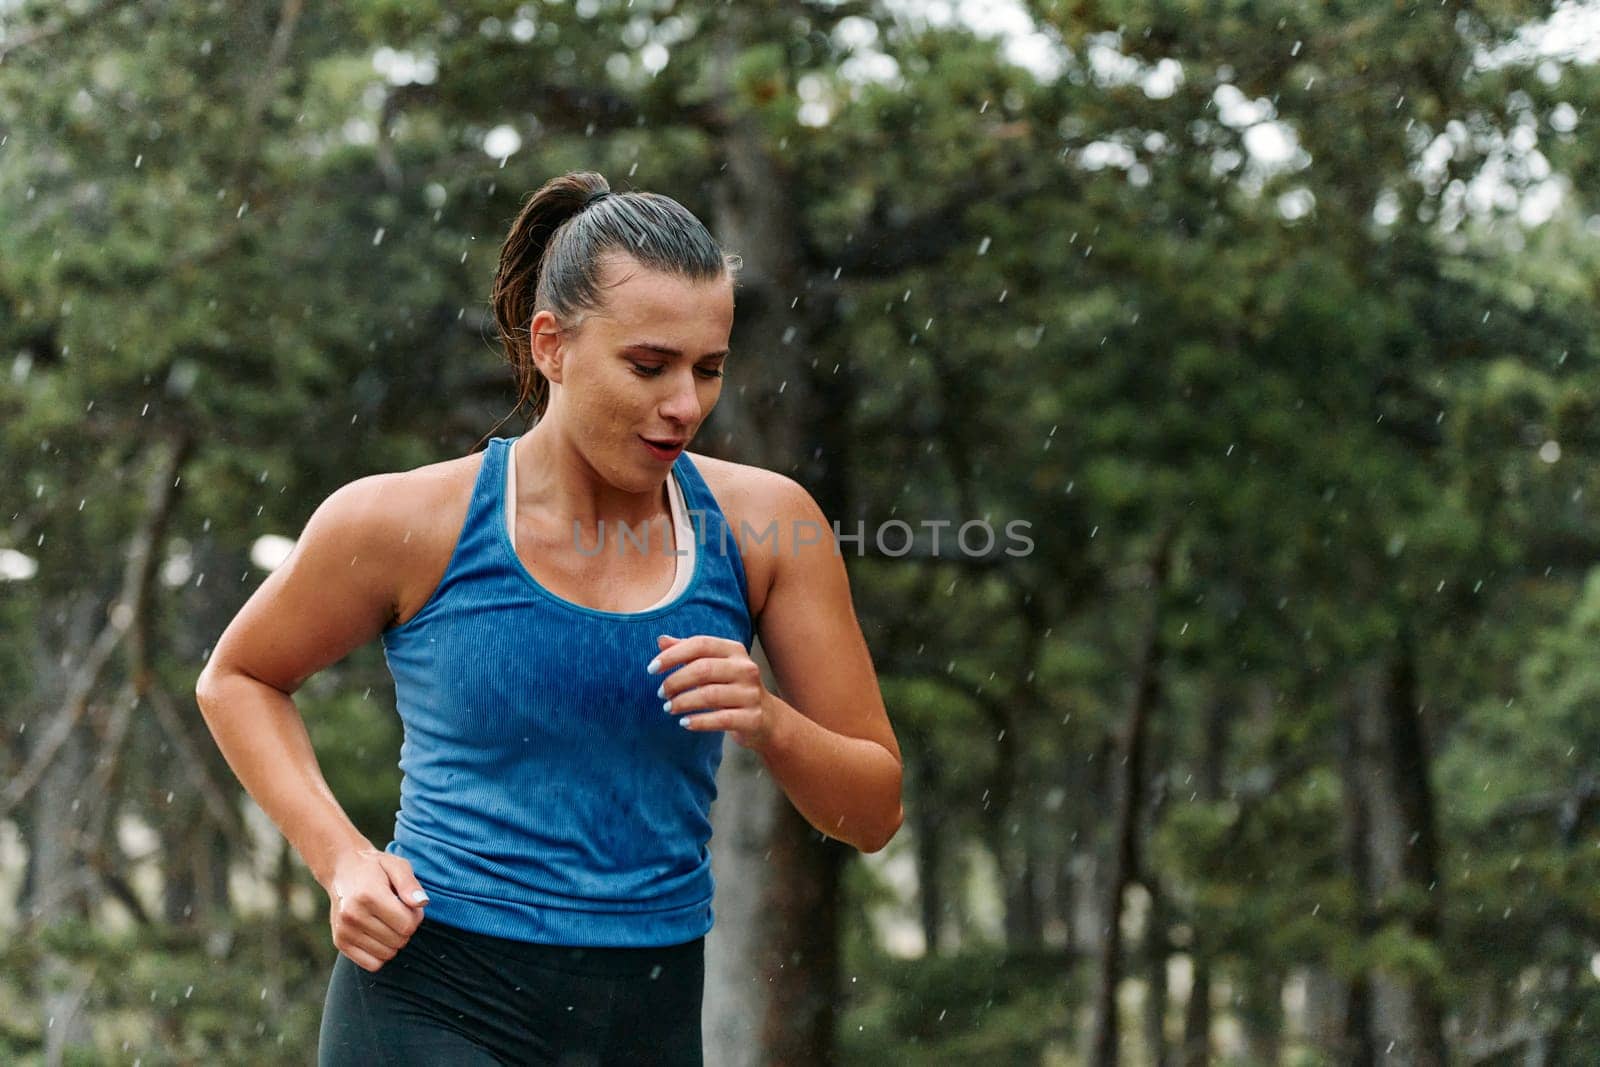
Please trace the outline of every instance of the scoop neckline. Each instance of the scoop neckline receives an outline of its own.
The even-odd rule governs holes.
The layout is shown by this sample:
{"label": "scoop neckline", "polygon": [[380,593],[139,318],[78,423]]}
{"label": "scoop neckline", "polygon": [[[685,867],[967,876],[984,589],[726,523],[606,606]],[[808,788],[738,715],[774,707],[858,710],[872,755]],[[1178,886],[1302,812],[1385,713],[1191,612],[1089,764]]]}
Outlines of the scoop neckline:
{"label": "scoop neckline", "polygon": [[[614,620],[645,620],[669,613],[685,602],[694,591],[701,577],[704,551],[693,551],[690,578],[678,595],[667,603],[635,612],[608,611],[577,603],[555,594],[535,578],[517,554],[505,521],[505,514],[508,504],[505,485],[506,456],[517,438],[496,438],[500,443],[495,494],[497,521],[497,538],[513,568],[535,592],[556,605],[580,614]],[[694,525],[694,507],[688,507],[691,532],[698,544],[700,532]],[[672,466],[672,474],[678,477],[680,486],[684,484],[678,466],[685,456],[681,454]],[[685,504],[689,493],[684,489]],[[679,549],[675,542],[674,551]]]}

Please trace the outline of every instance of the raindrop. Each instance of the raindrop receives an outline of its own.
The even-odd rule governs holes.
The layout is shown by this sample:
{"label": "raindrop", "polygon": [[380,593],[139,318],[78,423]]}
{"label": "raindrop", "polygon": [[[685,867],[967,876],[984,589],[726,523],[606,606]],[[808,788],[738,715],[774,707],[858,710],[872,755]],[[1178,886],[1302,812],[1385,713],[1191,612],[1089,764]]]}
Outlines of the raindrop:
{"label": "raindrop", "polygon": [[379,227],[376,231],[373,237],[372,244],[374,246],[381,244],[387,228]]}

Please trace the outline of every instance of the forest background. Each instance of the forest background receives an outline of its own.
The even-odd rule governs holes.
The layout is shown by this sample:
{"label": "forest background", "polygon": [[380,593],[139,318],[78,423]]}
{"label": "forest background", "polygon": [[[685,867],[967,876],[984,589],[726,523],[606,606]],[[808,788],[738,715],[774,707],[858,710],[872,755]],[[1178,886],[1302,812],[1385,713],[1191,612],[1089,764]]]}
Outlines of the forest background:
{"label": "forest background", "polygon": [[[529,190],[571,168],[680,198],[746,263],[725,399],[695,447],[792,475],[864,546],[845,548],[856,603],[906,757],[906,825],[885,851],[863,856],[804,825],[745,751],[728,744],[712,844],[718,888],[705,1011],[708,1063],[1592,1063],[1600,1056],[1600,491],[1599,19],[1593,5],[1490,0],[926,0],[231,3],[0,3],[0,968],[0,1058],[10,1063],[310,1063],[332,950],[323,893],[240,790],[208,738],[192,689],[214,639],[328,493],[353,477],[464,455],[498,424],[514,400],[487,303],[499,241]],[[373,840],[387,841],[397,801],[399,726],[376,644],[310,680],[296,695],[335,793]],[[1025,555],[953,535],[970,520],[1031,523]]]}

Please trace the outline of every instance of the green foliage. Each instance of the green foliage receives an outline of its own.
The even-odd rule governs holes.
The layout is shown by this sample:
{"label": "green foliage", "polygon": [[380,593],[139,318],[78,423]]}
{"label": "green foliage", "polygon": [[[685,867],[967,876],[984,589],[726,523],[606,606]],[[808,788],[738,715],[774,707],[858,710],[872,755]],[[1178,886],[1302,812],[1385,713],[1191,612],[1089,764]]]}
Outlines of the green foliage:
{"label": "green foliage", "polygon": [[[89,976],[85,1004],[95,1023],[93,1048],[79,1050],[73,1063],[140,1062],[147,1064],[172,1065],[212,1062],[265,1065],[313,1058],[323,993],[334,956],[324,931],[295,922],[286,926],[262,919],[238,922],[221,940],[213,933],[155,928],[115,932],[83,925],[56,927],[40,940],[14,942],[0,956],[0,1004],[21,992],[14,977],[32,972],[46,950],[78,974]],[[42,1020],[31,1014],[6,1014],[8,1028],[0,1030],[0,1052],[12,1063],[43,1063]]]}
{"label": "green foliage", "polygon": [[875,959],[847,985],[850,997],[839,1024],[841,1062],[856,1064],[883,1062],[885,1058],[909,1064],[933,1064],[989,1058],[1005,1062],[1034,1062],[1048,1049],[1069,1050],[1077,1036],[1074,1016],[1068,1007],[1083,998],[1083,974],[1061,953],[980,949],[920,960]]}
{"label": "green foliage", "polygon": [[[599,168],[618,186],[668,191],[716,224],[734,152],[764,154],[783,183],[763,211],[793,213],[799,292],[741,294],[805,309],[814,381],[841,413],[833,448],[861,518],[1029,520],[1035,550],[1017,559],[851,560],[852,588],[908,760],[908,812],[993,855],[1005,880],[1026,855],[1047,871],[1108,850],[1115,753],[1149,632],[1158,635],[1140,878],[1159,888],[1187,948],[1247,977],[1317,965],[1344,979],[1378,968],[1438,990],[1459,1019],[1485,1001],[1593,1047],[1596,847],[1592,799],[1600,679],[1589,666],[1600,620],[1595,531],[1600,260],[1592,225],[1600,152],[1585,123],[1600,97],[1600,67],[1524,59],[1485,69],[1474,60],[1550,10],[1550,3],[1335,5],[1154,0],[1027,4],[1061,73],[1053,78],[1007,61],[1004,41],[877,4],[602,2],[440,5],[371,0],[335,9],[207,4],[16,7],[0,20],[0,205],[0,546],[38,561],[37,578],[0,587],[0,667],[0,728],[17,737],[60,702],[60,679],[45,669],[106,616],[164,444],[192,443],[160,555],[146,668],[203,733],[186,692],[218,632],[263,576],[249,555],[261,535],[294,536],[318,501],[346,480],[463,454],[511,405],[485,302],[501,235],[529,189],[564,169]],[[220,959],[185,930],[123,936],[65,924],[8,949],[6,974],[31,975],[44,948],[94,970],[98,1049],[191,1061],[249,1062],[269,1036],[293,1059],[311,1048],[324,947],[299,926],[277,934],[245,923]],[[959,948],[915,962],[878,956],[867,917],[887,885],[856,877],[847,940],[859,968],[838,1031],[849,1060],[1016,1060],[1072,1045],[1089,968],[1054,951],[988,948],[954,903]],[[1348,863],[1341,742],[1352,668],[1392,652],[1403,633],[1415,640],[1440,848],[1440,884],[1386,897],[1373,930]],[[333,792],[375,841],[393,824],[399,727],[375,648],[311,679],[298,696]],[[1520,129],[1572,188],[1564,208],[1539,227],[1519,225],[1508,205],[1463,214],[1465,186]],[[175,775],[166,729],[139,717],[112,800],[119,811],[149,815]],[[37,1054],[36,988],[0,981],[0,1056]],[[1302,156],[1263,169],[1248,147],[1262,116],[1285,124]],[[1168,94],[1114,72],[1180,64]],[[504,125],[522,145],[503,160],[485,155],[485,134]],[[118,658],[99,687],[112,694],[141,668]],[[1439,904],[1436,937],[1402,922]],[[765,338],[749,359],[783,359],[787,339]],[[1232,91],[1260,113],[1248,121],[1223,112]],[[1513,193],[1531,189],[1537,168],[1504,172]],[[276,968],[281,982],[263,1003],[255,975]],[[1170,535],[1160,586],[1151,554]]]}

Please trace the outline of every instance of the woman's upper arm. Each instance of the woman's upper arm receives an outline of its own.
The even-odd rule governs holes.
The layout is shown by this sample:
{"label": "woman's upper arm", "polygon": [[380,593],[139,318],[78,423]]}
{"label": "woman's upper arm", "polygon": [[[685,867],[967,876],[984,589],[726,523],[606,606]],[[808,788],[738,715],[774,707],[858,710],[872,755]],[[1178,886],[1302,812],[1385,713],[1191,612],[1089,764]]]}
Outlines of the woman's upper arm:
{"label": "woman's upper arm", "polygon": [[[831,533],[831,524],[809,493],[792,479],[768,473],[771,514],[779,519],[780,533],[774,548],[773,579],[758,621],[759,637],[783,696],[792,705],[827,729],[849,736],[877,741],[899,760],[900,751],[888,719],[869,652],[857,618],[844,564]],[[819,543],[801,545],[796,542],[814,539]]]}
{"label": "woman's upper arm", "polygon": [[223,632],[206,667],[206,674],[240,672],[291,694],[307,678],[377,636],[394,617],[400,573],[393,498],[397,475],[377,475],[353,481],[333,493],[316,509],[288,557],[260,585]]}

